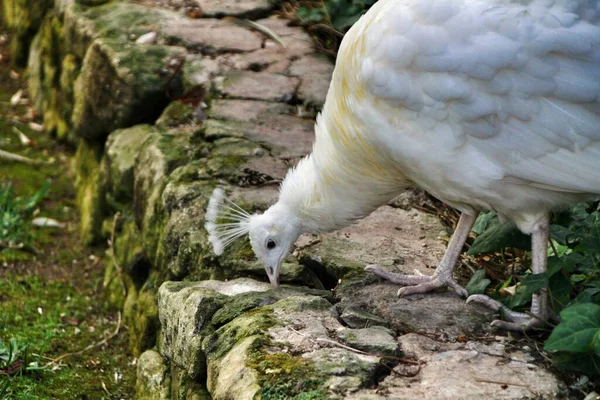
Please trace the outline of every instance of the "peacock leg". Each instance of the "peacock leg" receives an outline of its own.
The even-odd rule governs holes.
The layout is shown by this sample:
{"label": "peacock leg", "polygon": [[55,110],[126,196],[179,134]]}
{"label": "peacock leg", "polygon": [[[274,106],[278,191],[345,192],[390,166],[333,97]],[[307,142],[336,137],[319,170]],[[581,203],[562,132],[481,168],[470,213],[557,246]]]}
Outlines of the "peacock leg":
{"label": "peacock leg", "polygon": [[369,265],[365,269],[382,278],[401,285],[410,285],[399,289],[398,296],[404,296],[417,293],[424,293],[432,291],[442,287],[449,286],[456,292],[461,295],[466,297],[468,294],[466,290],[452,279],[452,272],[471,229],[477,217],[477,214],[473,215],[462,213],[454,233],[450,241],[447,249],[441,262],[432,276],[407,275],[391,273],[384,270],[375,265]]}
{"label": "peacock leg", "polygon": [[[499,302],[484,295],[472,295],[467,299],[467,303],[472,302],[479,303],[500,313],[508,321],[498,320],[493,321],[491,325],[500,328],[513,331],[525,331],[545,325],[546,321],[557,318],[551,313],[547,289],[545,288],[532,295],[532,302],[530,314],[520,313],[512,311]],[[546,273],[547,269],[547,248],[549,236],[549,218],[547,216],[535,226],[532,232],[532,270],[534,274]]]}

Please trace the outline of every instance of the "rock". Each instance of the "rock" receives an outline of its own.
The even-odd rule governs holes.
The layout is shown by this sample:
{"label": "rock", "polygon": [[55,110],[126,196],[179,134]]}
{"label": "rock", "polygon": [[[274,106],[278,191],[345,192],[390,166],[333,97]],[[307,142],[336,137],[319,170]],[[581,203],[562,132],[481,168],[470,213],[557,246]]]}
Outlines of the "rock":
{"label": "rock", "polygon": [[170,391],[170,376],[168,372],[168,368],[162,357],[158,352],[152,350],[148,350],[141,354],[137,362],[136,398],[140,400],[166,400],[170,399],[169,393]]}
{"label": "rock", "polygon": [[73,83],[79,75],[81,61],[78,57],[68,52],[62,44],[63,36],[62,27],[59,17],[53,13],[45,19],[32,43],[28,65],[28,81],[30,94],[34,108],[42,113],[45,131],[62,141],[73,145],[77,145],[77,139],[71,125],[71,113],[73,105]]}
{"label": "rock", "polygon": [[334,67],[332,63],[326,58],[322,56],[311,55],[307,55],[296,60],[292,63],[289,69],[289,74],[293,76],[297,76],[301,79],[301,83],[298,89],[298,97],[306,104],[321,109],[325,102],[326,97]]}
{"label": "rock", "polygon": [[179,135],[175,136],[163,135],[155,130],[144,143],[136,158],[134,169],[134,209],[136,221],[142,233],[143,242],[146,253],[150,262],[160,270],[165,261],[162,253],[163,249],[160,245],[167,216],[163,213],[161,198],[162,192],[169,179],[169,174],[177,167],[188,162],[192,154],[187,152],[191,138],[189,135]]}
{"label": "rock", "polygon": [[223,358],[215,362],[209,367],[208,380],[208,388],[213,399],[217,400],[222,399],[229,399],[252,400],[260,389],[258,384],[257,373],[246,365],[246,361],[251,351],[259,342],[259,336],[250,336],[243,339],[232,348],[227,353]]}
{"label": "rock", "polygon": [[106,148],[103,163],[105,163],[108,174],[106,183],[113,198],[118,201],[133,200],[134,167],[136,158],[144,142],[152,132],[156,129],[148,125],[138,125],[131,128],[113,131],[107,139],[105,147]]}
{"label": "rock", "polygon": [[[310,35],[305,31],[296,27],[290,26],[290,22],[289,20],[273,16],[265,19],[257,20],[257,23],[271,30],[281,37],[284,42],[287,53],[293,58],[298,58],[315,51],[313,41]],[[273,48],[278,48],[280,45],[269,39],[265,43],[264,47],[268,49]]]}
{"label": "rock", "polygon": [[293,110],[292,107],[286,104],[251,100],[223,99],[218,99],[213,102],[207,114],[215,120],[222,120],[240,122],[250,122],[262,119],[271,116],[282,114],[291,114]]}
{"label": "rock", "polygon": [[159,326],[156,290],[148,283],[138,290],[132,285],[128,287],[129,292],[123,308],[123,323],[129,327],[129,335],[130,347],[133,354],[137,356],[146,350],[153,347],[156,342],[157,334]]}
{"label": "rock", "polygon": [[205,17],[215,17],[219,18],[227,16],[249,19],[255,19],[265,15],[274,8],[275,3],[267,0],[252,0],[248,1],[236,0],[213,0],[209,1],[205,0],[195,0],[195,1],[201,9]]}
{"label": "rock", "polygon": [[244,71],[231,74],[221,90],[222,94],[230,98],[257,100],[276,102],[290,102],[293,98],[299,82],[297,78],[283,75],[264,72],[260,72]]}
{"label": "rock", "polygon": [[91,244],[98,241],[101,236],[101,229],[105,211],[105,187],[102,180],[101,167],[100,163],[102,154],[102,147],[84,140],[80,140],[78,146],[74,161],[76,174],[75,180],[75,184],[77,192],[76,200],[80,215],[79,228],[81,241],[85,244]]}
{"label": "rock", "polygon": [[346,307],[363,310],[389,321],[390,327],[397,332],[415,332],[434,336],[449,341],[456,341],[460,335],[469,335],[480,334],[489,330],[489,324],[493,318],[493,313],[486,309],[465,304],[465,300],[450,292],[408,296],[399,298],[397,294],[398,286],[390,283],[371,284],[372,281],[366,281],[363,286],[356,284],[349,285],[338,292],[341,300],[337,307],[344,312]]}
{"label": "rock", "polygon": [[206,372],[206,362],[201,347],[203,337],[203,331],[210,330],[210,318],[221,306],[226,298],[212,290],[188,283],[166,282],[160,286],[158,293],[158,299],[159,317],[161,325],[161,334],[159,338],[159,346],[161,353],[181,368],[185,369],[190,377],[202,379]]}
{"label": "rock", "polygon": [[415,334],[408,334],[398,338],[407,357],[415,357],[421,362],[420,367],[408,367],[401,363],[395,368],[396,372],[385,378],[378,386],[377,395],[368,390],[362,390],[347,398],[354,399],[378,399],[389,398],[410,399],[414,398],[425,399],[438,399],[442,398],[455,399],[519,399],[536,397],[557,399],[566,397],[566,387],[549,372],[533,364],[510,361],[504,357],[496,356],[474,350],[468,350],[457,344],[449,345]]}
{"label": "rock", "polygon": [[[445,246],[437,239],[437,235],[444,227],[435,217],[416,210],[409,211],[383,206],[356,224],[332,233],[319,236],[320,242],[300,252],[300,260],[322,260],[322,264],[329,274],[341,279],[350,270],[361,274],[367,264],[376,264],[393,272],[413,274],[415,269],[424,274],[431,275],[445,252]],[[302,246],[310,242],[312,238],[302,236],[296,245]],[[426,243],[427,247],[422,246]]]}
{"label": "rock", "polygon": [[183,51],[177,48],[155,45],[127,45],[117,42],[96,40],[87,51],[82,66],[81,73],[75,83],[74,96],[75,100],[72,118],[74,128],[80,136],[95,140],[103,140],[108,133],[116,129],[154,120],[158,117],[168,102],[164,92],[168,84],[174,84],[169,93],[176,93],[182,90],[179,80],[170,81],[170,77],[174,72],[169,69],[170,60],[183,56]]}
{"label": "rock", "polygon": [[204,54],[208,54],[228,52],[248,52],[261,48],[262,42],[261,38],[256,34],[247,29],[235,25],[224,20],[211,19],[166,18],[162,23],[164,34],[173,41],[181,44],[186,47],[200,52]]}
{"label": "rock", "polygon": [[395,356],[399,352],[398,343],[395,337],[394,332],[384,327],[377,326],[377,327],[364,328],[360,329],[348,329],[338,332],[338,336],[346,345],[369,353],[390,355]]}
{"label": "rock", "polygon": [[179,101],[174,101],[169,104],[158,119],[155,124],[160,127],[168,129],[178,127],[182,130],[189,127],[196,128],[196,122],[202,122],[196,119],[196,106]]}
{"label": "rock", "polygon": [[387,327],[390,323],[384,319],[355,307],[351,306],[346,306],[340,316],[341,319],[351,328],[364,328],[374,326],[382,326]]}
{"label": "rock", "polygon": [[11,57],[18,66],[24,66],[28,58],[29,46],[33,37],[40,26],[45,15],[51,8],[53,4],[53,0],[2,0],[3,19],[9,29],[13,32],[13,36],[11,46]]}
{"label": "rock", "polygon": [[175,400],[210,400],[211,396],[206,387],[189,376],[185,370],[172,363],[170,368],[171,382],[171,395],[170,399]]}
{"label": "rock", "polygon": [[159,289],[159,299],[160,321],[162,327],[160,341],[161,353],[186,370],[190,377],[202,377],[206,371],[204,355],[201,350],[201,344],[206,335],[212,332],[211,318],[213,314],[229,301],[227,297],[247,293],[264,291],[271,288],[267,285],[245,279],[239,279],[227,282],[205,281],[196,283],[168,282],[163,283]]}

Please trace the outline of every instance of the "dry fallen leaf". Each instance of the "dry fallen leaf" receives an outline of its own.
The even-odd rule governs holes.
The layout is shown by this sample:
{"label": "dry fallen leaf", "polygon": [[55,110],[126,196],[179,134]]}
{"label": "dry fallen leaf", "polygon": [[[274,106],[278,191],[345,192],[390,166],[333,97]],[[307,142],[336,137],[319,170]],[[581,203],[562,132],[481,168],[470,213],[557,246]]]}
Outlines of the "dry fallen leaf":
{"label": "dry fallen leaf", "polygon": [[20,89],[11,97],[10,101],[11,105],[15,106],[16,105],[20,102],[21,99],[23,94],[23,90],[21,89]]}

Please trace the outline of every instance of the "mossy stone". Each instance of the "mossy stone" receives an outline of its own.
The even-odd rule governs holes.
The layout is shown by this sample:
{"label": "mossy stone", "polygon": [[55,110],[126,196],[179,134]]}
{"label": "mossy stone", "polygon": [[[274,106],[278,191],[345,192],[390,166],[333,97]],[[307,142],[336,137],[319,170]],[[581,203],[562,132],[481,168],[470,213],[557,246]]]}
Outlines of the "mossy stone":
{"label": "mossy stone", "polygon": [[170,396],[171,382],[171,376],[168,365],[160,354],[153,350],[148,350],[141,354],[137,362],[136,399],[141,400],[168,400],[173,398]]}
{"label": "mossy stone", "polygon": [[30,43],[42,22],[44,16],[48,10],[52,7],[54,0],[2,0],[3,18],[6,24],[14,33],[11,45],[11,55],[16,65],[23,66],[26,64],[29,51],[29,47]]}
{"label": "mossy stone", "polygon": [[117,201],[128,202],[133,201],[134,171],[134,167],[136,158],[144,142],[152,132],[156,132],[155,128],[149,125],[137,125],[133,127],[116,130],[109,135],[106,142],[103,163],[106,164],[104,168],[106,185],[113,198]]}
{"label": "mossy stone", "polygon": [[101,177],[101,172],[100,161],[102,154],[103,146],[84,140],[80,140],[78,144],[77,151],[74,158],[74,162],[76,174],[75,185],[77,189],[77,195],[76,200],[80,214],[80,237],[82,242],[86,244],[91,244],[96,242],[101,238],[102,225],[105,213],[105,189]]}

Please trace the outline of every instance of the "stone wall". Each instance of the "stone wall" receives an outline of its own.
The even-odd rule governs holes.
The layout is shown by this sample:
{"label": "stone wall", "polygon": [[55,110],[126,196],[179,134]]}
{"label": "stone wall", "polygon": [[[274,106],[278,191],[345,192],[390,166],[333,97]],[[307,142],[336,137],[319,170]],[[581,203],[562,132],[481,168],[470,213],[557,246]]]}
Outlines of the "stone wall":
{"label": "stone wall", "polygon": [[[230,198],[248,210],[263,210],[277,198],[277,185],[289,168],[310,151],[314,137],[313,118],[324,102],[334,65],[314,49],[309,33],[271,15],[275,5],[267,0],[240,1],[160,0],[93,5],[72,0],[55,0],[40,25],[28,55],[29,94],[43,118],[47,132],[78,149],[73,161],[81,220],[81,238],[86,244],[115,239],[105,258],[107,301],[121,310],[131,338],[131,350],[138,359],[137,398],[144,399],[358,398],[511,398],[560,396],[564,387],[541,363],[504,337],[492,342],[475,339],[488,334],[491,315],[450,293],[397,299],[394,287],[364,273],[363,266],[374,262],[391,270],[431,273],[443,253],[445,229],[436,218],[408,207],[384,206],[358,224],[333,234],[301,238],[294,254],[284,262],[279,290],[268,286],[263,268],[255,259],[246,239],[238,241],[219,258],[211,250],[203,224],[205,207],[215,185],[225,188]],[[221,17],[248,17],[277,36],[263,34],[249,25]]]}

